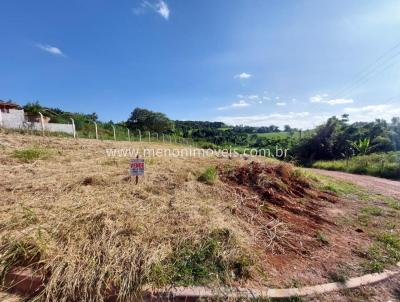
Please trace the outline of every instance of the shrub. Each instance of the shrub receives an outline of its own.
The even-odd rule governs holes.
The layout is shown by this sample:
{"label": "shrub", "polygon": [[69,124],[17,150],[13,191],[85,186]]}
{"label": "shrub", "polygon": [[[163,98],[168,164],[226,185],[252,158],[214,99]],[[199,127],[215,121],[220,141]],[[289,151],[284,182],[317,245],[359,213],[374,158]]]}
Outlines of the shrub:
{"label": "shrub", "polygon": [[217,179],[217,169],[214,167],[208,167],[198,178],[199,181],[209,184],[213,184]]}

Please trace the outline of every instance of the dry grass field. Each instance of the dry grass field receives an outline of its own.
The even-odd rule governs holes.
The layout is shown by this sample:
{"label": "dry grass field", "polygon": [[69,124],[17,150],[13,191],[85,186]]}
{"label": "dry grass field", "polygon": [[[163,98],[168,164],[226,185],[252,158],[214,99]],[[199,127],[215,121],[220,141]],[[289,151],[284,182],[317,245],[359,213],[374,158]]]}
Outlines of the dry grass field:
{"label": "dry grass field", "polygon": [[178,145],[119,142],[32,136],[0,132],[0,278],[12,270],[23,268],[43,277],[45,288],[36,298],[45,301],[103,301],[112,288],[117,288],[120,301],[125,301],[140,294],[140,290],[175,285],[222,285],[258,287],[265,286],[283,287],[309,285],[333,281],[343,281],[347,278],[392,267],[400,258],[399,217],[399,202],[392,198],[369,193],[350,184],[316,176],[286,164],[261,158],[232,158],[206,157],[186,158],[158,157],[146,158],[145,176],[141,177],[137,185],[128,177],[129,157],[108,157],[105,150],[109,148],[184,148]]}

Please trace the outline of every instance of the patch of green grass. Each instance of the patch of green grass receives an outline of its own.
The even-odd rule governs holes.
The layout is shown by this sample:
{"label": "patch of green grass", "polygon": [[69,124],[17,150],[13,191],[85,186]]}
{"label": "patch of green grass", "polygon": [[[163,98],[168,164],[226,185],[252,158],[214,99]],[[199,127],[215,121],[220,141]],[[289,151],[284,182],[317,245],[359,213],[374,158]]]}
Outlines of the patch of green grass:
{"label": "patch of green grass", "polygon": [[394,264],[400,260],[400,234],[396,233],[384,232],[376,235],[376,242],[370,246],[364,255],[368,260],[364,265],[365,270],[368,272],[382,272],[386,264]]}
{"label": "patch of green grass", "polygon": [[0,251],[0,279],[4,278],[7,273],[11,268],[19,266],[26,266],[38,263],[44,251],[33,239],[29,238],[25,240],[17,240],[7,239],[3,245]]}
{"label": "patch of green grass", "polygon": [[348,160],[322,161],[318,161],[313,164],[313,167],[322,169],[343,171],[351,173],[359,174],[363,174],[386,178],[395,179],[400,179],[400,152],[390,152],[386,153],[375,153],[368,155],[361,156],[357,156],[353,157]]}
{"label": "patch of green grass", "polygon": [[205,285],[217,281],[225,282],[227,280],[246,279],[250,276],[249,269],[252,264],[251,259],[239,251],[230,231],[226,229],[218,229],[213,231],[199,242],[195,243],[189,240],[185,240],[175,248],[170,256],[164,261],[156,265],[152,268],[151,276],[152,282],[159,286],[166,285],[180,285],[184,286],[195,285]]}
{"label": "patch of green grass", "polygon": [[308,178],[313,180],[314,183],[320,190],[332,192],[342,197],[361,200],[366,201],[378,200],[386,202],[387,197],[380,195],[371,193],[367,190],[361,187],[346,181],[336,180],[328,176],[318,175],[315,180],[312,178]]}
{"label": "patch of green grass", "polygon": [[366,206],[362,208],[361,208],[360,212],[357,217],[359,222],[363,225],[366,226],[368,226],[371,220],[372,216],[382,216],[383,214],[383,209],[376,206]]}
{"label": "patch of green grass", "polygon": [[16,158],[22,161],[26,162],[30,162],[41,159],[45,159],[49,158],[52,154],[50,150],[34,146],[36,147],[32,147],[24,149],[19,149],[14,151],[12,155]]}
{"label": "patch of green grass", "polygon": [[390,199],[387,201],[387,205],[391,208],[396,210],[400,210],[400,202],[398,200]]}
{"label": "patch of green grass", "polygon": [[366,206],[361,209],[361,213],[368,215],[377,216],[382,216],[383,212],[382,208],[375,206]]}
{"label": "patch of green grass", "polygon": [[335,193],[339,193],[339,191],[336,185],[332,184],[325,184],[327,185],[323,185],[321,188],[322,190],[327,191],[333,192]]}
{"label": "patch of green grass", "polygon": [[209,184],[214,184],[217,179],[217,170],[216,168],[212,166],[213,167],[208,167],[198,178],[199,181]]}

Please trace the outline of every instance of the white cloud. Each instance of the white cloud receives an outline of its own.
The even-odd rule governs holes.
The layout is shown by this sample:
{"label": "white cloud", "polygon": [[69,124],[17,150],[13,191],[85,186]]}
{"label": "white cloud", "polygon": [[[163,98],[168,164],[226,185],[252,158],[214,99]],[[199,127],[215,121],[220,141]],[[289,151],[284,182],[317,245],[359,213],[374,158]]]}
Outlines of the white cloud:
{"label": "white cloud", "polygon": [[361,107],[349,107],[343,109],[343,113],[349,113],[351,121],[372,121],[379,118],[389,121],[392,117],[396,116],[400,116],[400,104],[377,104],[375,105],[369,105]]}
{"label": "white cloud", "polygon": [[40,49],[51,54],[61,56],[65,56],[63,52],[58,48],[53,46],[41,44],[37,44],[36,46]]}
{"label": "white cloud", "polygon": [[156,3],[147,1],[148,0],[145,0],[141,3],[140,7],[133,8],[132,11],[133,14],[138,15],[144,14],[149,9],[157,13],[165,19],[168,20],[170,15],[170,10],[166,2],[162,0],[160,0]]}
{"label": "white cloud", "polygon": [[322,103],[327,104],[332,106],[342,104],[347,104],[354,103],[354,100],[352,99],[339,98],[333,99],[327,98],[328,96],[327,94],[323,94],[321,95],[316,95],[309,98],[311,99],[309,99],[311,103]]}
{"label": "white cloud", "polygon": [[156,6],[157,6],[157,11],[161,16],[167,20],[169,19],[170,11],[168,5],[162,0],[158,2]]}
{"label": "white cloud", "polygon": [[277,102],[276,105],[278,106],[282,106],[280,107],[285,106],[288,104],[285,102]]}
{"label": "white cloud", "polygon": [[253,100],[258,100],[259,98],[259,96],[257,95],[250,95],[249,94],[248,99]]}
{"label": "white cloud", "polygon": [[220,110],[224,110],[236,108],[241,108],[250,106],[250,103],[249,103],[245,100],[242,99],[237,102],[235,102],[228,106],[219,107],[216,109]]}
{"label": "white cloud", "polygon": [[282,114],[278,113],[245,116],[221,116],[216,118],[215,120],[221,121],[227,124],[232,125],[238,125],[261,126],[267,126],[273,124],[278,126],[282,128],[284,125],[288,124],[294,127],[305,129],[309,129],[321,124],[330,116],[326,114],[322,114],[312,115],[308,112],[290,112]]}
{"label": "white cloud", "polygon": [[235,74],[234,78],[244,79],[248,79],[252,77],[252,75],[248,73],[244,72],[241,73],[236,75]]}

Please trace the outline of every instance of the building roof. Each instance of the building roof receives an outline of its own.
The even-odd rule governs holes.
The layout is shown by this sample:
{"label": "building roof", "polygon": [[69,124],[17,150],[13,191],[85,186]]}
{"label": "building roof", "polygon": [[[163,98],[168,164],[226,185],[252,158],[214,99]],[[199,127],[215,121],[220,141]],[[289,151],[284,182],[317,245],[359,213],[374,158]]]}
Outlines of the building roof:
{"label": "building roof", "polygon": [[0,108],[11,109],[22,109],[22,107],[16,103],[12,101],[11,100],[7,101],[0,100]]}

